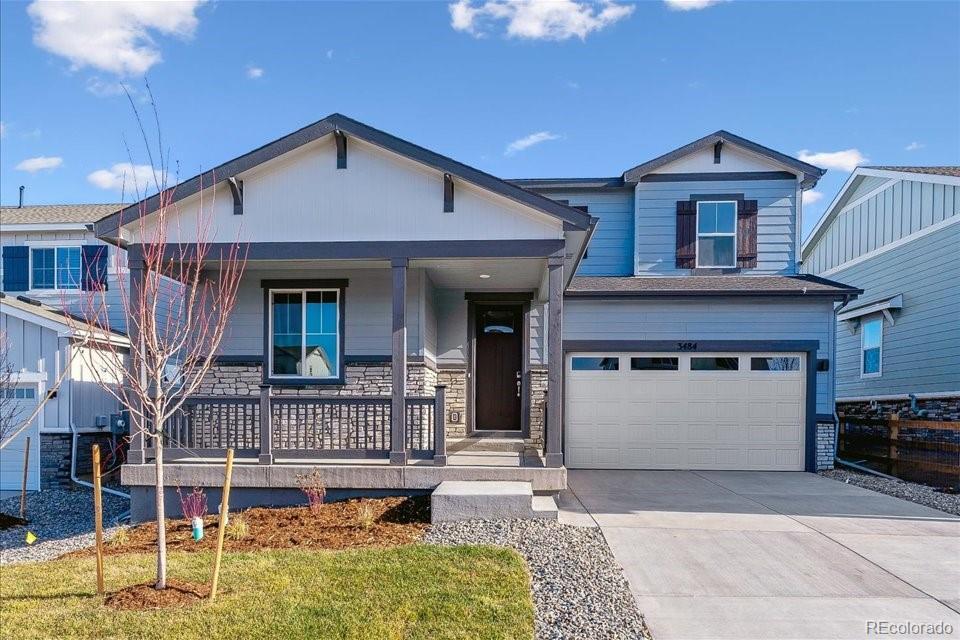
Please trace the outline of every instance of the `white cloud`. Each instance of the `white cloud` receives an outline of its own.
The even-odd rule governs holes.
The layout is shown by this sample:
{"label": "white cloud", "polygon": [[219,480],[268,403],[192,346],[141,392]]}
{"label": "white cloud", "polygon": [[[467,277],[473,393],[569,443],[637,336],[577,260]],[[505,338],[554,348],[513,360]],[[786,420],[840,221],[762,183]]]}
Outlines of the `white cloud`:
{"label": "white cloud", "polygon": [[100,169],[91,173],[87,177],[88,182],[97,187],[108,190],[121,191],[131,194],[141,193],[155,189],[153,168],[149,165],[134,165],[127,162],[115,164],[108,169]]}
{"label": "white cloud", "polygon": [[63,163],[62,157],[54,157],[41,156],[27,159],[19,163],[14,169],[31,173],[35,173],[42,170],[51,170],[60,167]]}
{"label": "white cloud", "polygon": [[261,78],[264,74],[263,68],[253,65],[249,65],[246,70],[247,77],[251,79],[257,79]]}
{"label": "white cloud", "polygon": [[913,151],[921,149],[925,147],[925,144],[914,141],[907,145],[904,149],[906,151]]}
{"label": "white cloud", "polygon": [[477,37],[484,37],[496,22],[506,21],[506,36],[514,38],[541,40],[564,40],[574,37],[585,40],[588,35],[611,25],[632,14],[636,7],[607,0],[598,3],[574,0],[485,0],[476,5],[470,0],[459,0],[448,5],[451,17],[451,25],[455,30],[465,32]]}
{"label": "white cloud", "polygon": [[858,149],[853,148],[845,150],[830,152],[811,152],[805,149],[798,152],[798,159],[822,168],[840,170],[849,172],[854,170],[858,166],[864,164],[869,161]]}
{"label": "white cloud", "polygon": [[517,153],[544,142],[560,138],[559,135],[546,131],[541,131],[526,136],[509,143],[504,152],[504,156],[511,156]]}
{"label": "white cloud", "polygon": [[334,50],[329,48],[326,52],[326,58],[329,60],[333,59],[334,55]]}
{"label": "white cloud", "polygon": [[720,3],[727,0],[664,0],[665,2],[671,10],[680,11],[684,11],[701,10]]}
{"label": "white cloud", "polygon": [[824,197],[824,194],[821,192],[813,190],[807,190],[802,193],[802,203],[805,205],[816,203]]}
{"label": "white cloud", "polygon": [[124,76],[143,74],[163,59],[153,35],[158,34],[186,39],[192,36],[199,21],[194,13],[203,0],[179,0],[167,2],[65,2],[57,0],[36,0],[26,9],[34,22],[34,43],[41,48],[69,60],[73,69],[89,67]]}

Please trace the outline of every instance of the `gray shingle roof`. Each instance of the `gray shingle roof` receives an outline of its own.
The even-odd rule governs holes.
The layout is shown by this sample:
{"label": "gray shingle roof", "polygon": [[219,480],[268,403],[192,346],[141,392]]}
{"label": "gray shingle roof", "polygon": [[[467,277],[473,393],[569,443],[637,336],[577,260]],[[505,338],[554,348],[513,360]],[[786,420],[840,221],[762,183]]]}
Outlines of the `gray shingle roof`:
{"label": "gray shingle roof", "polygon": [[571,297],[635,297],[752,295],[795,296],[822,295],[840,297],[862,293],[859,289],[812,275],[778,276],[707,275],[709,276],[642,277],[612,277],[592,276],[574,277],[565,294]]}
{"label": "gray shingle roof", "polygon": [[0,224],[44,224],[67,223],[92,223],[118,210],[125,205],[123,204],[70,204],[32,205],[20,207],[8,206],[0,207]]}
{"label": "gray shingle roof", "polygon": [[[70,330],[87,328],[88,324],[86,320],[80,316],[69,313],[61,309],[24,296],[13,296],[0,291],[0,309],[7,305],[43,319],[57,323]],[[93,323],[99,329],[116,337],[126,337],[126,334],[115,329],[108,329]]]}
{"label": "gray shingle roof", "polygon": [[890,171],[894,171],[915,173],[931,175],[939,175],[955,177],[960,177],[960,166],[866,166],[862,168]]}

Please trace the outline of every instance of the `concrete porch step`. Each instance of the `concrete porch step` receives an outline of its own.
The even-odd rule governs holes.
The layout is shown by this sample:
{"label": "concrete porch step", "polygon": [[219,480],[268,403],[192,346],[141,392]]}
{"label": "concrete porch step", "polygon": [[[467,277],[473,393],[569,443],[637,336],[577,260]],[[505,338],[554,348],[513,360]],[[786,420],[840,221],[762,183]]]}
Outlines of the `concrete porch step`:
{"label": "concrete porch step", "polygon": [[500,481],[444,481],[437,486],[431,497],[431,522],[451,522],[474,519],[557,519],[557,507],[551,496],[534,496],[530,482]]}
{"label": "concrete porch step", "polygon": [[448,454],[463,452],[473,454],[479,452],[522,453],[529,446],[522,437],[479,436],[469,436],[461,438],[448,438],[447,443]]}

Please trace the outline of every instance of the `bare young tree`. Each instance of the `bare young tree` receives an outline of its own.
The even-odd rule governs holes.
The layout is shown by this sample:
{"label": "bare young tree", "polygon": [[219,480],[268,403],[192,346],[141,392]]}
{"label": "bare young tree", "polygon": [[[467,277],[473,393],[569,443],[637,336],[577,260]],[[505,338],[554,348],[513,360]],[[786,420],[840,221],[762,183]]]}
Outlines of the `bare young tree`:
{"label": "bare young tree", "polygon": [[14,373],[10,351],[10,342],[6,332],[0,330],[0,443],[6,442],[14,430],[20,425],[19,418],[23,411],[22,403],[18,402],[15,396],[17,385],[17,378]]}
{"label": "bare young tree", "polygon": [[[114,343],[100,346],[110,360],[127,363],[124,367],[91,366],[96,383],[130,412],[131,438],[140,438],[152,448],[154,458],[156,511],[158,533],[156,589],[166,589],[166,548],[164,494],[164,448],[170,441],[164,425],[181,409],[187,397],[196,392],[212,367],[235,303],[246,260],[246,245],[239,242],[213,245],[210,241],[214,212],[213,196],[207,197],[205,188],[216,183],[213,173],[202,174],[196,228],[189,234],[182,233],[174,187],[169,187],[156,107],[150,94],[157,134],[155,154],[135,104],[130,100],[152,166],[156,205],[148,214],[144,186],[132,182],[139,204],[138,215],[119,220],[121,228],[126,225],[131,237],[131,260],[114,251],[117,290],[109,295],[113,304],[119,299],[125,313],[130,341],[129,350]],[[94,289],[83,293],[80,315],[86,325],[109,325],[107,291]]]}

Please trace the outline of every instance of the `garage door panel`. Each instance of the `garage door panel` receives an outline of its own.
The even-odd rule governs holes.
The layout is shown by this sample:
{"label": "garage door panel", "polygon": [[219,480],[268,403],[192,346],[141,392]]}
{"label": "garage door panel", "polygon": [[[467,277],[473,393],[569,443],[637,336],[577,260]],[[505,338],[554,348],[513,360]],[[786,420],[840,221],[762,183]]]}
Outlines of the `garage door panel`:
{"label": "garage door panel", "polygon": [[[568,466],[588,468],[669,468],[803,470],[805,374],[801,371],[751,371],[751,353],[719,354],[696,354],[709,362],[711,358],[738,358],[739,370],[690,370],[690,355],[624,353],[588,354],[592,356],[619,358],[620,370],[567,372],[566,452]],[[651,359],[674,358],[678,369],[658,368]],[[630,362],[632,357],[640,357],[637,363]]]}

